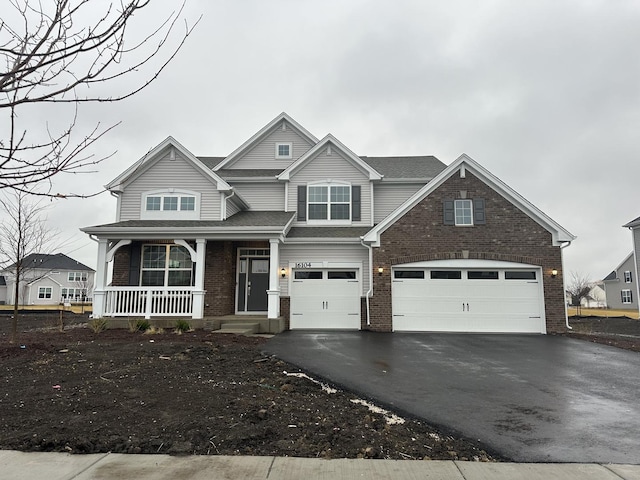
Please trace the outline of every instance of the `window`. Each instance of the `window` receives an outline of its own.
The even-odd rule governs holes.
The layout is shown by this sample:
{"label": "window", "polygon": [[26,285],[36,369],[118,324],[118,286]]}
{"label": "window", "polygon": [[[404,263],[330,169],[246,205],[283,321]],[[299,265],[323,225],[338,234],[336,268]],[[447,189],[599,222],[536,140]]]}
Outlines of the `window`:
{"label": "window", "polygon": [[308,220],[351,220],[351,187],[343,185],[322,185],[320,186],[308,186]]}
{"label": "window", "polygon": [[425,279],[425,271],[397,270],[394,270],[394,278],[399,279]]}
{"label": "window", "polygon": [[61,296],[63,300],[69,299],[70,300],[81,300],[87,298],[87,290],[80,288],[61,288]]}
{"label": "window", "polygon": [[468,271],[467,276],[469,280],[491,280],[498,279],[498,271]]}
{"label": "window", "polygon": [[621,291],[621,299],[623,304],[631,304],[632,302],[632,294],[631,290],[627,289]]}
{"label": "window", "polygon": [[85,272],[69,272],[68,275],[68,281],[72,282],[77,281],[87,281],[87,273]]}
{"label": "window", "polygon": [[624,282],[627,283],[631,283],[632,281],[632,275],[630,271],[625,271],[624,274]]}
{"label": "window", "polygon": [[327,279],[340,279],[355,280],[356,278],[356,272],[354,271],[330,271],[329,270]]}
{"label": "window", "polygon": [[292,159],[292,142],[286,142],[284,143],[276,143],[275,148],[275,159]]}
{"label": "window", "polygon": [[195,196],[189,195],[190,196],[184,195],[151,195],[146,197],[145,207],[146,211],[194,211],[196,210],[196,200]]}
{"label": "window", "polygon": [[455,225],[473,225],[472,206],[472,201],[469,199],[459,199],[455,201]]}
{"label": "window", "polygon": [[308,280],[321,279],[323,278],[322,273],[322,271],[296,271],[294,274],[294,278],[297,280]]}
{"label": "window", "polygon": [[438,271],[435,270],[430,272],[430,279],[461,279],[461,271],[446,270]]}
{"label": "window", "polygon": [[52,287],[39,287],[38,292],[38,298],[41,299],[51,299],[52,297]]}
{"label": "window", "polygon": [[505,280],[536,280],[536,271],[505,271]]}
{"label": "window", "polygon": [[144,245],[142,255],[142,265],[141,286],[191,286],[193,265],[189,252],[183,246],[175,245]]}

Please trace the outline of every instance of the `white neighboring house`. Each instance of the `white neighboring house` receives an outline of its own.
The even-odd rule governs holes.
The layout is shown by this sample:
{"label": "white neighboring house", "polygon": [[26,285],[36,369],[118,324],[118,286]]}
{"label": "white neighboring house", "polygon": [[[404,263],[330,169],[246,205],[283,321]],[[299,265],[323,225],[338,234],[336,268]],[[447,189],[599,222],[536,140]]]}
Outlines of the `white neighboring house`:
{"label": "white neighboring house", "polygon": [[[23,262],[23,271],[19,289],[19,305],[57,305],[61,303],[90,303],[92,297],[95,271],[89,267],[61,253],[56,254],[32,254],[26,257]],[[4,290],[0,286],[0,301],[4,300],[8,304],[13,304],[15,296],[15,271],[10,267],[1,272],[5,283]]]}

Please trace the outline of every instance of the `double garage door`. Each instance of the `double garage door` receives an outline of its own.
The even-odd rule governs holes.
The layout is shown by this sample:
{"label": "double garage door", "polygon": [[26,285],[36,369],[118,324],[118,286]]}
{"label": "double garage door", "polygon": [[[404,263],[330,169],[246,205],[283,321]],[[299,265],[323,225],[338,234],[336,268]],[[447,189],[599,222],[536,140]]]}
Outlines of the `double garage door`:
{"label": "double garage door", "polygon": [[393,267],[392,295],[393,331],[476,332],[545,333],[541,272],[538,267],[522,265],[516,267],[503,264],[482,264],[477,262],[470,265],[435,264],[424,266],[409,265]]}
{"label": "double garage door", "polygon": [[358,269],[306,269],[302,270],[294,270],[291,281],[290,302],[290,329],[360,329],[360,308],[361,286]]}

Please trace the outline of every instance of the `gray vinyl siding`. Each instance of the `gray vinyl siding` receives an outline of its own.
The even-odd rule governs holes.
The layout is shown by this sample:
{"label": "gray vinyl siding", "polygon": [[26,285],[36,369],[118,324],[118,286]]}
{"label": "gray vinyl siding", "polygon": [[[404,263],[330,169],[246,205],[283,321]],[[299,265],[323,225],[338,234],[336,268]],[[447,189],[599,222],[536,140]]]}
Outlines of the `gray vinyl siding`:
{"label": "gray vinyl siding", "polygon": [[421,183],[409,184],[386,184],[383,182],[374,186],[374,223],[377,224],[379,223],[421,188],[425,185]]}
{"label": "gray vinyl siding", "polygon": [[[251,149],[230,164],[225,166],[225,168],[241,169],[285,169],[292,163],[309,150],[312,145],[287,124],[287,130],[283,131],[281,122],[275,129]],[[292,142],[292,159],[275,159],[275,144],[281,142]]]}
{"label": "gray vinyl siding", "polygon": [[[338,182],[347,182],[353,185],[361,185],[361,220],[352,222],[351,226],[367,226],[372,225],[371,210],[371,195],[370,182],[367,176],[348,161],[334,148],[331,156],[326,155],[326,148],[322,150],[291,177],[289,185],[287,204],[287,211],[293,212],[297,210],[297,189],[299,185],[306,185],[310,183],[330,180]],[[305,221],[296,221],[293,225],[307,225]]]}
{"label": "gray vinyl siding", "polygon": [[232,184],[240,196],[248,202],[250,206],[250,210],[263,211],[273,211],[277,210],[282,211],[284,208],[284,192],[285,190],[284,183],[238,183]]}
{"label": "gray vinyl siding", "polygon": [[172,188],[189,190],[201,193],[200,220],[220,220],[220,193],[216,189],[216,185],[189,163],[177,154],[174,161],[169,160],[168,153],[130,183],[126,185],[120,201],[120,221],[140,219],[142,194],[149,191]]}
{"label": "gray vinyl siding", "polygon": [[[617,309],[638,309],[637,271],[634,262],[634,257],[632,254],[620,267],[616,272],[617,279],[605,281],[606,300],[608,308]],[[621,297],[622,290],[631,290],[632,294],[632,304],[623,304]],[[624,272],[629,270],[632,274],[632,283],[624,283]]]}
{"label": "gray vinyl siding", "polygon": [[361,295],[364,296],[369,288],[369,280],[368,249],[360,245],[324,245],[320,244],[300,245],[285,245],[280,246],[280,268],[285,267],[288,273],[284,279],[280,278],[280,284],[281,296],[289,296],[289,290],[290,275],[289,266],[290,262],[326,262],[326,268],[331,268],[332,264],[341,263],[356,263],[361,265],[361,280],[362,290]]}
{"label": "gray vinyl siding", "polygon": [[227,200],[226,210],[226,214],[227,218],[231,217],[237,213],[241,210],[239,206],[234,202],[231,200]]}

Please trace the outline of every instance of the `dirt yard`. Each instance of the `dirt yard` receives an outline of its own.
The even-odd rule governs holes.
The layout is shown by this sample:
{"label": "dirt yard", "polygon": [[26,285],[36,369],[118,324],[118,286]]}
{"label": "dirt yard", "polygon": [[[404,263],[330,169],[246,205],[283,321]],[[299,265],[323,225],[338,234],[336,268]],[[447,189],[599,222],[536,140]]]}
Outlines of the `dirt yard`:
{"label": "dirt yard", "polygon": [[640,320],[633,319],[626,317],[607,318],[594,316],[588,317],[571,317],[568,321],[573,330],[565,335],[570,337],[613,346],[638,352],[640,352]]}
{"label": "dirt yard", "polygon": [[292,366],[261,353],[265,338],[214,334],[206,332],[147,334],[122,330],[108,330],[95,335],[80,320],[66,319],[67,326],[63,334],[55,330],[56,319],[41,318],[22,320],[18,344],[8,344],[8,317],[0,317],[0,353],[2,390],[0,396],[0,449],[86,453],[105,452],[189,454],[266,455],[334,458],[442,459],[499,460],[474,442],[449,435],[418,421],[372,411],[351,393],[327,389],[302,375]]}

